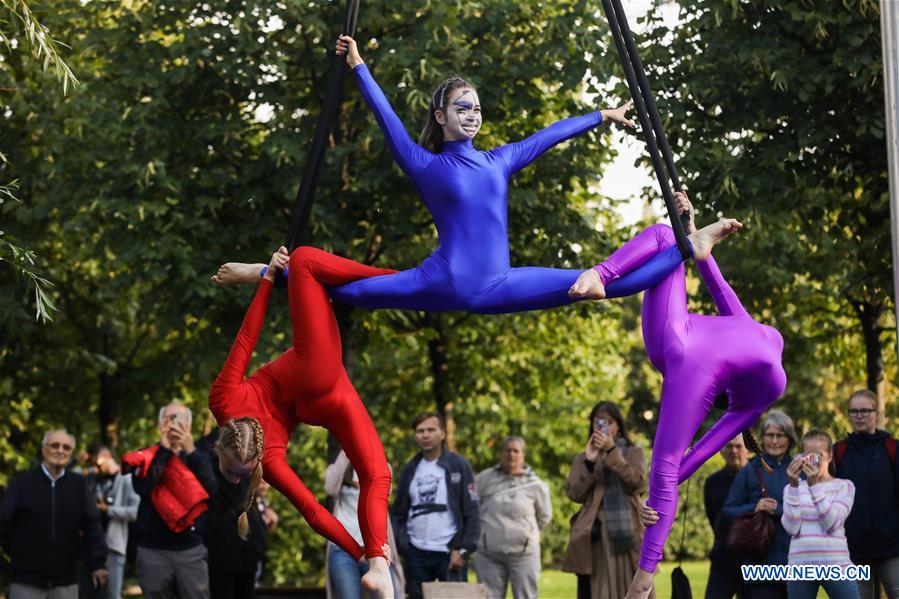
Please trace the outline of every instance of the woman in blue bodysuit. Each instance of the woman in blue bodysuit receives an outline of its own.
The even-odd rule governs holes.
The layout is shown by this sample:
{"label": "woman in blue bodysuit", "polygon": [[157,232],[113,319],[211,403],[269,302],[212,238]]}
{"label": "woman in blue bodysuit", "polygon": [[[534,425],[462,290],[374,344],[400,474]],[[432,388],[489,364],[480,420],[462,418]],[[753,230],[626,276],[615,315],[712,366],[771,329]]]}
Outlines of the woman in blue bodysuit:
{"label": "woman in blue bodysuit", "polygon": [[[587,298],[620,297],[642,291],[661,281],[687,258],[675,247],[658,254],[636,271],[603,287],[595,271],[530,267],[512,268],[510,264],[507,218],[507,191],[509,178],[556,144],[588,131],[607,120],[633,126],[624,115],[630,103],[619,108],[562,120],[519,142],[484,152],[476,150],[471,143],[481,125],[480,106],[475,88],[456,76],[445,81],[433,95],[428,123],[422,136],[422,145],[415,144],[366,67],[352,38],[343,35],[337,42],[337,54],[346,54],[368,106],[372,109],[394,159],[413,183],[432,215],[438,232],[438,247],[420,266],[395,274],[369,278],[329,289],[334,300],[368,308],[395,308],[434,311],[460,310],[481,313],[504,313],[557,307]],[[584,285],[574,286],[579,277],[590,278],[589,293],[578,292]]]}

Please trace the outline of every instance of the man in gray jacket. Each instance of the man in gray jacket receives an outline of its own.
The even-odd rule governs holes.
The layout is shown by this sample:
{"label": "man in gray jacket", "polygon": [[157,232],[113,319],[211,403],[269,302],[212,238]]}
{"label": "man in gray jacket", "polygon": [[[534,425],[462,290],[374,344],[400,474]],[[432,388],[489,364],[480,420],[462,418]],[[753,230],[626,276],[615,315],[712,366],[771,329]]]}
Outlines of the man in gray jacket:
{"label": "man in gray jacket", "polygon": [[478,580],[486,586],[488,599],[504,599],[510,581],[514,599],[536,599],[538,595],[538,582],[541,569],[540,531],[552,520],[552,508],[548,487],[525,462],[526,448],[525,440],[517,436],[508,436],[502,441],[500,463],[481,472],[476,476],[476,486],[479,492],[481,533],[475,563]]}

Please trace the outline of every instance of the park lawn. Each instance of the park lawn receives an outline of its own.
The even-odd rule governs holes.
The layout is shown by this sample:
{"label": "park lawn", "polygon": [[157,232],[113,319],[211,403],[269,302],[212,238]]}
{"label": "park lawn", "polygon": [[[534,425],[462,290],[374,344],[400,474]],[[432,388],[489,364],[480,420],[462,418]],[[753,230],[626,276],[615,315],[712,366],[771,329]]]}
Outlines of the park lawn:
{"label": "park lawn", "polygon": [[[539,589],[539,599],[575,599],[577,587],[576,576],[573,574],[553,569],[544,569],[541,574]],[[683,562],[682,567],[690,581],[693,597],[698,599],[703,598],[708,575],[708,560]],[[670,575],[677,563],[661,563],[659,573],[655,579],[656,593],[657,599],[670,599],[671,595]],[[511,599],[512,595],[510,589],[507,593],[507,599]]]}
{"label": "park lawn", "polygon": [[[576,578],[573,574],[554,569],[545,569],[541,574],[539,589],[539,599],[575,599],[577,587]],[[682,567],[690,582],[693,599],[700,599],[704,597],[708,576],[709,564],[708,560],[683,562]],[[660,564],[660,572],[655,579],[656,599],[671,599],[671,573],[677,564],[673,562]],[[827,595],[823,589],[819,588],[817,599],[826,599]],[[507,594],[507,599],[511,599],[512,595],[510,590]]]}

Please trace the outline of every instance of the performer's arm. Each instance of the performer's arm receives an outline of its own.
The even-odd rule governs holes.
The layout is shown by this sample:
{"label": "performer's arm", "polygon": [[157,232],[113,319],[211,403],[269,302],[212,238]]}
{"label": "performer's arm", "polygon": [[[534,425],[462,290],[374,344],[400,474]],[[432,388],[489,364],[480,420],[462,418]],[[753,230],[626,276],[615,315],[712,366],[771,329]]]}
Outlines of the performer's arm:
{"label": "performer's arm", "polygon": [[[266,276],[261,279],[256,294],[249,307],[234,343],[218,377],[216,382],[228,385],[238,385],[242,382],[263,326],[271,290],[273,286],[272,281]],[[214,407],[210,404],[210,408],[214,411]]]}
{"label": "performer's arm", "polygon": [[748,314],[734,291],[723,276],[714,258],[710,256],[705,260],[697,260],[696,263],[701,276],[715,303],[720,315],[725,316],[738,316]]}
{"label": "performer's arm", "polygon": [[372,110],[393,157],[404,172],[413,179],[424,170],[433,159],[434,155],[415,143],[406,130],[403,124],[392,108],[384,93],[375,81],[366,65],[363,63],[356,66],[353,70],[365,101]]}
{"label": "performer's arm", "polygon": [[601,124],[603,120],[601,112],[597,111],[582,116],[565,119],[557,122],[521,141],[505,145],[494,150],[506,163],[508,176],[512,175],[526,167],[543,153],[554,146],[573,137],[580,135]]}

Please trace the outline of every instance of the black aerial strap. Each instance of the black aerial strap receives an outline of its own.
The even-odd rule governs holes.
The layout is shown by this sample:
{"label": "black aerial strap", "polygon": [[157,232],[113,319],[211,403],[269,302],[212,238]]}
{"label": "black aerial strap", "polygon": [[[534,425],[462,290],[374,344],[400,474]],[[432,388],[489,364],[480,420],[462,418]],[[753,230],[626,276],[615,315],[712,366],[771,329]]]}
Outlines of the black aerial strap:
{"label": "black aerial strap", "polygon": [[[341,102],[343,80],[346,70],[346,56],[333,54],[332,59],[330,76],[326,93],[311,146],[310,146],[284,246],[291,251],[305,240],[321,164],[323,160],[329,136]],[[353,36],[356,28],[360,0],[346,0],[346,15],[342,31],[346,35]]]}
{"label": "black aerial strap", "polygon": [[689,214],[678,215],[672,190],[669,184],[669,176],[675,191],[682,190],[672,155],[662,125],[659,113],[655,103],[624,12],[620,0],[603,0],[603,6],[625,73],[650,156],[662,193],[680,252],[685,259],[690,258],[692,254],[686,234],[686,226],[689,221]]}

